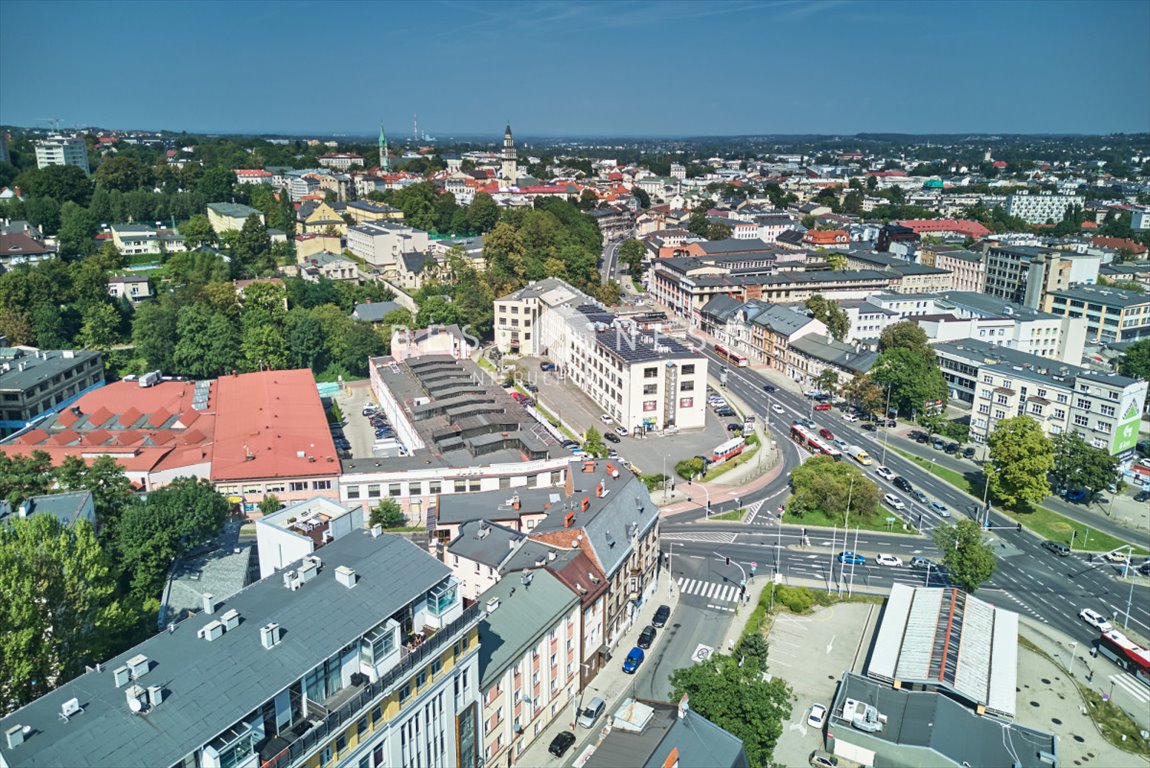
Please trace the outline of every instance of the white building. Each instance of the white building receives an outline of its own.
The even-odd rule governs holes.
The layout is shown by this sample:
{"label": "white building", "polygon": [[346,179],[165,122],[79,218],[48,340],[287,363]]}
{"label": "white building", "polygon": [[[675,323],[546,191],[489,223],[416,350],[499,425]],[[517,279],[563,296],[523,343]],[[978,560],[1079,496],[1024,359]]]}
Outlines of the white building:
{"label": "white building", "polygon": [[401,253],[426,252],[429,244],[428,233],[396,222],[384,221],[375,221],[348,228],[347,246],[350,251],[373,266],[381,268],[395,267]]}
{"label": "white building", "polygon": [[321,496],[287,506],[276,512],[259,518],[256,522],[257,547],[260,567],[260,579],[265,578],[313,553],[327,543],[364,526],[363,511],[357,506],[345,507]]}
{"label": "white building", "polygon": [[41,169],[53,165],[73,165],[83,169],[85,173],[89,172],[86,143],[82,137],[68,137],[60,135],[52,135],[46,139],[35,141],[35,148],[37,167]]}
{"label": "white building", "polygon": [[1018,217],[1030,224],[1045,224],[1050,221],[1057,223],[1061,221],[1068,207],[1072,205],[1082,207],[1084,203],[1084,197],[1079,195],[1058,195],[1047,192],[1037,194],[1019,193],[1008,195],[1005,207],[1005,211],[1008,215]]}

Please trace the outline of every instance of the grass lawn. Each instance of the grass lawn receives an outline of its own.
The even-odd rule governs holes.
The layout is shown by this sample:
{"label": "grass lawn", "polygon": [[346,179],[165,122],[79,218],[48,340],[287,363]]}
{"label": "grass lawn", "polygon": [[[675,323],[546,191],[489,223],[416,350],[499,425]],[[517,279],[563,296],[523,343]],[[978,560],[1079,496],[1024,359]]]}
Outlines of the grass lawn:
{"label": "grass lawn", "polygon": [[737,521],[741,522],[746,511],[741,509],[735,509],[720,514],[716,514],[704,519],[706,520],[715,521]]}
{"label": "grass lawn", "polygon": [[707,482],[716,479],[740,464],[745,464],[755,456],[759,448],[757,445],[745,450],[739,456],[728,461],[724,462],[714,469],[704,474],[702,481]]}
{"label": "grass lawn", "polygon": [[[864,518],[857,515],[852,515],[849,520],[852,530],[857,527],[863,530],[900,533],[906,533],[915,535],[919,532],[912,526],[903,527],[904,523],[896,517],[894,524],[888,524],[885,519],[891,515],[884,509],[869,518]],[[787,524],[827,528],[834,527],[843,528],[844,521],[841,515],[828,516],[821,512],[807,512],[801,518],[788,515],[784,515],[783,522]]]}

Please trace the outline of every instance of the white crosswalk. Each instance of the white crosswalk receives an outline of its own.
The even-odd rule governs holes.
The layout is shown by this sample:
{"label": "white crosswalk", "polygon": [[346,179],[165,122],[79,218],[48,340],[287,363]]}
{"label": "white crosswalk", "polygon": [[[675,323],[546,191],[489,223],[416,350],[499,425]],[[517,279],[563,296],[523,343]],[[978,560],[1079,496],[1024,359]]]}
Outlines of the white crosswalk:
{"label": "white crosswalk", "polygon": [[1123,689],[1132,696],[1140,703],[1144,705],[1150,703],[1150,689],[1131,674],[1127,673],[1123,673],[1115,675],[1111,675],[1110,680],[1116,685]]}
{"label": "white crosswalk", "polygon": [[698,532],[674,533],[661,534],[661,540],[679,541],[704,542],[722,544],[730,544],[734,542],[735,538],[738,534],[727,532]]}
{"label": "white crosswalk", "polygon": [[738,585],[723,584],[681,577],[678,580],[678,585],[683,595],[694,595],[718,603],[725,603],[737,602],[740,592]]}

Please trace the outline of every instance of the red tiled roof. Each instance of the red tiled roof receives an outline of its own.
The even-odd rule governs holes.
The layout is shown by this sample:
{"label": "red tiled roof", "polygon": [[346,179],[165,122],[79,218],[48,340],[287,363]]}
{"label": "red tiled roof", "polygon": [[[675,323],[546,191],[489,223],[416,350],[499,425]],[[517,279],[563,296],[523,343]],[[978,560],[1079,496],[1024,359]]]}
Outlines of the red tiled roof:
{"label": "red tiled roof", "polygon": [[912,229],[918,234],[937,232],[955,232],[975,238],[979,238],[989,234],[990,230],[978,222],[969,220],[939,219],[931,220],[905,220],[897,222],[902,226]]}

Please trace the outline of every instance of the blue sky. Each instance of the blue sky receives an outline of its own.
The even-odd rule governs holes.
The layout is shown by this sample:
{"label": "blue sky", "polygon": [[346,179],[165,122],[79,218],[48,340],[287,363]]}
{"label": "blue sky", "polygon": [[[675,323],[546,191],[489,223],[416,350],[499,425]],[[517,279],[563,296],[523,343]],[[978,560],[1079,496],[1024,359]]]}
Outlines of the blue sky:
{"label": "blue sky", "polygon": [[508,120],[518,135],[639,135],[672,136],[762,133],[954,132],[1091,133],[1150,131],[1150,2],[800,2],[636,2],[513,3],[454,0],[421,3],[29,2],[0,2],[0,124],[34,125],[46,118],[60,118],[65,125],[228,132],[372,133],[383,119],[390,135],[409,136],[414,112],[422,129],[438,137],[499,133]]}

